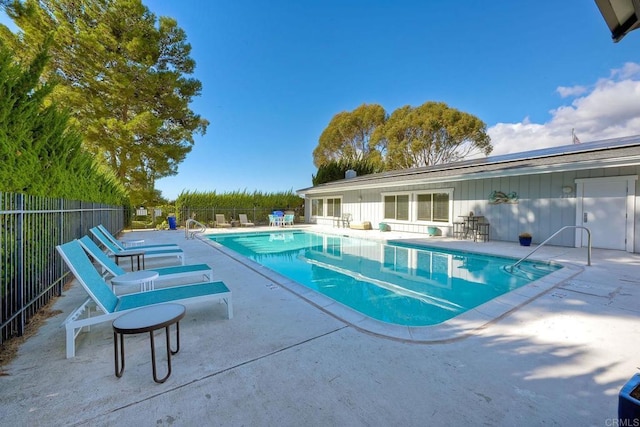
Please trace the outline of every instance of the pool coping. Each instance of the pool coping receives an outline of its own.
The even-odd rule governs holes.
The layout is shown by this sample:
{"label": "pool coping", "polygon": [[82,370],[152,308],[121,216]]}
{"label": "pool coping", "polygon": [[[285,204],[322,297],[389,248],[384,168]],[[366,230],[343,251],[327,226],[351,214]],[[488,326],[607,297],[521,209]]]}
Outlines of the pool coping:
{"label": "pool coping", "polygon": [[[206,234],[197,236],[202,241],[228,256],[241,264],[271,281],[276,285],[296,295],[315,307],[350,326],[362,332],[385,338],[402,341],[420,343],[444,343],[468,337],[505,317],[544,294],[566,282],[584,270],[582,266],[571,263],[555,261],[552,263],[563,267],[535,281],[497,297],[444,322],[435,325],[421,326],[405,326],[383,322],[365,315],[353,309],[272,270],[212,240]],[[436,249],[428,244],[412,242],[410,244]],[[462,251],[472,253],[487,254],[479,251]],[[368,239],[387,242],[393,240]],[[488,254],[494,256],[500,255]]]}

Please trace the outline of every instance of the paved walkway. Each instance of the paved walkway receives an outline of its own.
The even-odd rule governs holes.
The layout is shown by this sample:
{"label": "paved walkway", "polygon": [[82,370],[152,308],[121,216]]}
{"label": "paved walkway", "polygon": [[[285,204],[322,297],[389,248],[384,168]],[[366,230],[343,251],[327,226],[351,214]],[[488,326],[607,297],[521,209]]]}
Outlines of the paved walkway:
{"label": "paved walkway", "polygon": [[[464,337],[440,343],[425,343],[383,338],[357,329],[271,280],[269,275],[248,267],[202,240],[186,240],[182,231],[127,232],[128,238],[144,238],[147,243],[177,243],[186,251],[188,263],[208,263],[233,292],[234,318],[226,321],[224,306],[190,305],[181,325],[181,350],[173,359],[173,374],[164,384],[153,383],[147,335],[127,337],[127,368],[119,380],[114,374],[111,324],[98,325],[78,338],[76,358],[65,360],[63,319],[87,298],[82,288],[75,283],[52,307],[63,312],[49,319],[20,349],[18,358],[5,368],[9,376],[0,377],[0,419],[13,425],[110,425],[160,426],[165,425],[296,426],[363,425],[367,426],[482,425],[510,426],[515,425],[612,426],[617,413],[617,393],[629,377],[638,371],[640,348],[640,255],[594,249],[592,267],[586,267],[586,250],[545,246],[533,257],[567,263],[575,274],[532,301]],[[498,242],[478,243],[430,238],[429,244],[515,256],[525,255],[527,249],[514,244]],[[370,238],[417,238],[421,236],[375,231],[347,231],[340,228],[340,233],[363,234]],[[149,260],[147,269],[161,263]]]}

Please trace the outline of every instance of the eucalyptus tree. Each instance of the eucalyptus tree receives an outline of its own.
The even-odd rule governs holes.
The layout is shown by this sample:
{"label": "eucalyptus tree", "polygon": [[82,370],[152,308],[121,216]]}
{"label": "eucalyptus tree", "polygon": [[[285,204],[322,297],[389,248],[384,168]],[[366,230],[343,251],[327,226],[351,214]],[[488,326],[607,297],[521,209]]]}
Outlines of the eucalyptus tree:
{"label": "eucalyptus tree", "polygon": [[385,166],[387,170],[400,169],[433,165],[458,161],[470,156],[480,154],[486,155],[490,154],[493,148],[486,132],[486,124],[478,118],[470,114],[448,107],[445,103],[437,102],[427,102],[417,107],[405,106],[397,109],[387,119],[383,127],[379,127],[372,139],[378,144],[386,147]]}
{"label": "eucalyptus tree", "polygon": [[335,115],[320,136],[318,145],[313,152],[314,166],[319,167],[333,161],[367,161],[380,164],[381,160],[381,153],[373,143],[372,136],[377,128],[384,124],[386,113],[383,107],[377,104],[363,104],[351,112],[342,112]]}
{"label": "eucalyptus tree", "polygon": [[86,149],[103,160],[130,191],[134,203],[144,202],[145,195],[152,194],[156,179],[176,174],[178,165],[192,149],[194,134],[206,132],[208,122],[190,109],[189,104],[201,91],[201,82],[188,76],[194,72],[195,62],[190,56],[191,48],[185,33],[171,17],[157,17],[139,0],[3,0],[3,7],[20,30],[15,34],[0,24],[0,36],[24,62],[29,62],[48,37],[52,37],[50,65],[45,69],[45,78],[56,78],[59,82],[51,94],[51,99],[69,110],[83,134],[83,142]]}

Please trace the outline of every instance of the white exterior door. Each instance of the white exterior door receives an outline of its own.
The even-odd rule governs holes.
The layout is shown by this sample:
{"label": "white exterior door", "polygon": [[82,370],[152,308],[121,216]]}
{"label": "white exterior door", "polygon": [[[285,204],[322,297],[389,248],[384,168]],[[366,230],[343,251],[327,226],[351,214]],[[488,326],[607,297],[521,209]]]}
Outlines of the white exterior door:
{"label": "white exterior door", "polygon": [[[578,199],[576,225],[587,227],[591,231],[592,247],[596,248],[620,250],[632,250],[632,231],[631,222],[634,217],[634,208],[633,197],[635,193],[635,177],[614,177],[606,178],[577,180],[577,195]],[[587,234],[579,229],[576,235],[576,246],[587,246]]]}

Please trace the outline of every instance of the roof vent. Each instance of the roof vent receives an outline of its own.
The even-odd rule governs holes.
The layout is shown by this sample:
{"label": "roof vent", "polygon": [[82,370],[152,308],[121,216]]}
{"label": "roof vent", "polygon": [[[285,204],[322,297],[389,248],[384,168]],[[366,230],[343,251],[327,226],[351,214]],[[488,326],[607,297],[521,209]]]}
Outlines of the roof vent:
{"label": "roof vent", "polygon": [[357,175],[356,171],[350,169],[345,172],[345,179],[355,178]]}

